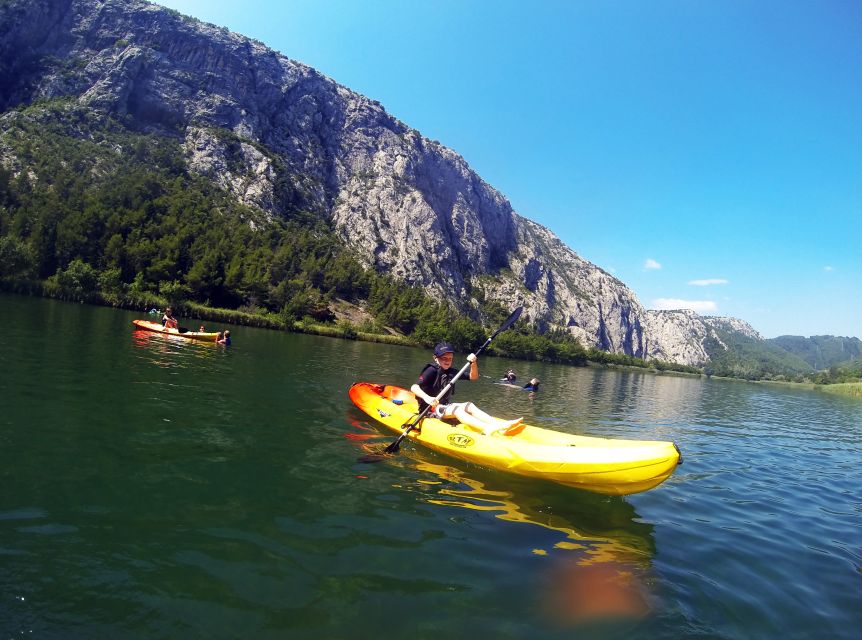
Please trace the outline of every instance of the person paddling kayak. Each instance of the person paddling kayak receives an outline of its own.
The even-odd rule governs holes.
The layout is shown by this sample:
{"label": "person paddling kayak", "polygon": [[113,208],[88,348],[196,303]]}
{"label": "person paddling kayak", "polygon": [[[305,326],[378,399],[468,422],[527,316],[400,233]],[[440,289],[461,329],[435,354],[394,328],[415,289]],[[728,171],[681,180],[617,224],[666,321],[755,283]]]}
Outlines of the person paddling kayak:
{"label": "person paddling kayak", "polygon": [[165,312],[162,321],[163,326],[168,329],[178,329],[178,321],[173,315],[172,308],[168,307]]}
{"label": "person paddling kayak", "polygon": [[[433,353],[434,363],[427,364],[423,369],[416,384],[412,385],[411,390],[417,398],[420,412],[431,404],[429,416],[445,420],[455,420],[486,435],[496,432],[501,432],[505,435],[515,435],[520,429],[523,418],[512,420],[503,420],[495,418],[484,412],[471,402],[455,403],[447,402],[454,391],[454,385],[438,404],[434,399],[458,372],[452,365],[454,358],[454,349],[448,342],[440,342],[435,348]],[[470,367],[469,379],[474,381],[479,378],[479,373],[476,355],[471,353],[467,357]]]}

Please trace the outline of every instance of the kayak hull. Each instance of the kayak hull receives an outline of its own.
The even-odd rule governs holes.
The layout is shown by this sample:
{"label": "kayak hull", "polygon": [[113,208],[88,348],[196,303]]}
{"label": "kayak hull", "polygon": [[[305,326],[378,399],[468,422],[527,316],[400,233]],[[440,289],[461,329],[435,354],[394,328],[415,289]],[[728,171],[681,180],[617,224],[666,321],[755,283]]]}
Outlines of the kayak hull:
{"label": "kayak hull", "polygon": [[[626,495],[645,491],[655,487],[671,476],[680,461],[680,452],[673,442],[621,440],[572,435],[528,425],[518,435],[506,436],[498,433],[489,435],[478,433],[463,425],[425,417],[419,429],[412,430],[407,437],[439,452],[484,466],[524,476],[546,479],[557,483],[603,494]],[[418,405],[412,392],[395,386],[360,382],[350,387],[349,396],[357,407],[383,425],[398,433],[418,415]]]}
{"label": "kayak hull", "polygon": [[218,337],[218,333],[185,331],[180,331],[176,329],[167,329],[161,323],[144,320],[133,320],[133,323],[137,328],[173,336],[200,341],[211,342],[216,342]]}

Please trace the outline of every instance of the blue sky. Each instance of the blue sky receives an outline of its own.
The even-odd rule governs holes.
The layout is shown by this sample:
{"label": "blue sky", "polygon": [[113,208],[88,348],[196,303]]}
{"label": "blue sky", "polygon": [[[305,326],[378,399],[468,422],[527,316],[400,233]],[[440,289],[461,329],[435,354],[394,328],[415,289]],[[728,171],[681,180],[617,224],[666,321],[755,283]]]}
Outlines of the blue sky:
{"label": "blue sky", "polygon": [[575,251],[627,283],[647,308],[691,307],[703,314],[740,317],[768,338],[784,334],[862,336],[862,32],[862,3],[851,0],[606,1],[336,0],[166,0],[158,3],[254,38],[382,104],[390,114],[461,154],[474,170],[509,199],[517,212],[550,228]]}

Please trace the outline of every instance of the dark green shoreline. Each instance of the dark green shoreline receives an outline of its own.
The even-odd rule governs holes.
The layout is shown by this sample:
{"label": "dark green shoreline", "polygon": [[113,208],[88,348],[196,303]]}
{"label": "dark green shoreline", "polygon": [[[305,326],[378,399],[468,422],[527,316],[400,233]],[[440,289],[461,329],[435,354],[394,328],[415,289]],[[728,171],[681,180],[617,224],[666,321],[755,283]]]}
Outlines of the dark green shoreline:
{"label": "dark green shoreline", "polygon": [[[307,318],[293,322],[290,326],[275,313],[255,314],[237,310],[216,308],[193,302],[168,302],[166,298],[150,293],[136,297],[112,297],[95,291],[84,299],[76,299],[51,291],[48,283],[36,281],[20,281],[12,282],[0,280],[0,291],[8,293],[131,310],[146,314],[153,308],[161,309],[172,306],[178,319],[189,318],[195,320],[302,333],[354,340],[420,348],[429,346],[408,336],[403,335],[370,333],[361,331],[350,322],[340,321],[330,324],[315,322]],[[564,363],[573,366],[594,366],[654,373],[700,376],[704,374],[694,371],[680,371],[669,368],[675,365],[659,362],[642,366],[637,363],[641,360],[630,356],[611,354],[593,349],[586,352],[594,357],[588,357],[584,364]],[[487,355],[528,361],[541,359],[520,358],[492,344]]]}
{"label": "dark green shoreline", "polygon": [[51,299],[137,311],[146,315],[151,308],[163,309],[168,306],[172,306],[178,318],[184,318],[235,325],[311,334],[407,346],[422,346],[416,342],[405,336],[366,333],[358,331],[354,327],[346,325],[312,323],[301,320],[295,322],[290,326],[275,314],[254,314],[237,310],[216,308],[192,302],[169,303],[166,299],[155,295],[149,295],[138,298],[109,299],[100,293],[94,293],[85,300],[77,300],[62,296],[51,295],[45,291],[45,285],[39,282],[11,283],[0,281],[0,292]]}

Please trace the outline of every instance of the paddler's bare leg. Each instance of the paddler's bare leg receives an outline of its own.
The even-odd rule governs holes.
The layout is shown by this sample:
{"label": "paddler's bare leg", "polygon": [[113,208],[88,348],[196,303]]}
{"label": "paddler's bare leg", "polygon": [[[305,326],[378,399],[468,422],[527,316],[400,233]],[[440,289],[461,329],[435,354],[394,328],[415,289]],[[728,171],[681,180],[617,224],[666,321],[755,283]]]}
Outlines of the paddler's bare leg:
{"label": "paddler's bare leg", "polygon": [[514,420],[504,420],[491,416],[478,408],[471,401],[461,406],[457,406],[453,412],[454,417],[467,426],[480,432],[486,435],[496,432],[503,432],[509,435],[514,435],[514,433],[510,433],[522,423],[523,418],[519,418]]}

